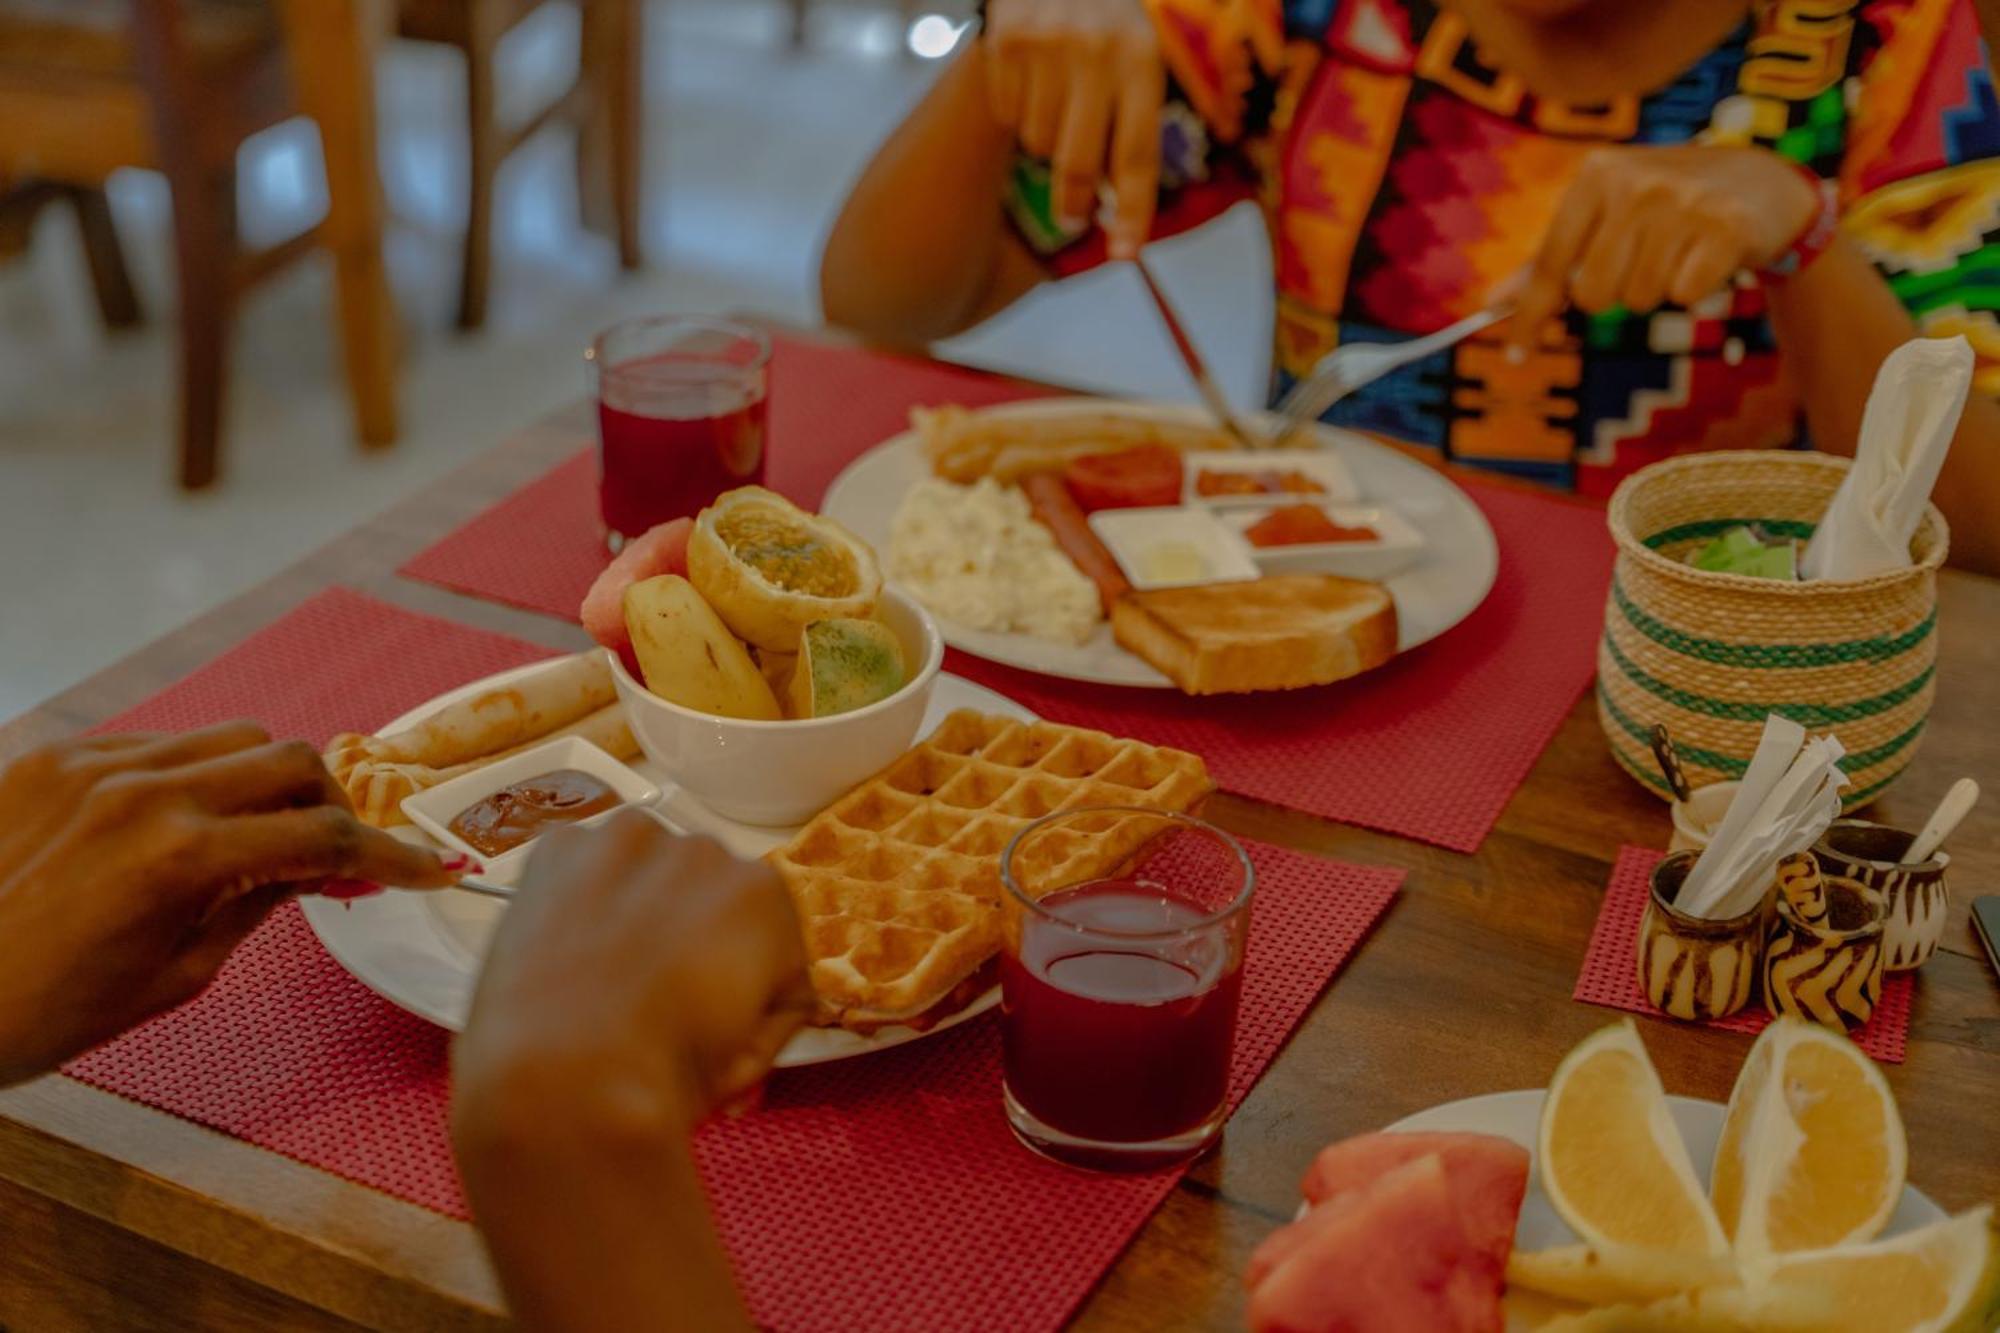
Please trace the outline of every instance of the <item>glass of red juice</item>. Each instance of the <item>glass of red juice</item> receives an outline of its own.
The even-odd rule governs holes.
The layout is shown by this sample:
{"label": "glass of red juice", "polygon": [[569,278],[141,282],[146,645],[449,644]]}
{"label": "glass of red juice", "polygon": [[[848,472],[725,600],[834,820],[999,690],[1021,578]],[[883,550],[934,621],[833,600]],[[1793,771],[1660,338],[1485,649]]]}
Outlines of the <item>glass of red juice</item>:
{"label": "glass of red juice", "polygon": [[[1005,1109],[1011,1127],[1025,1145],[1059,1161],[1101,1171],[1145,1171],[1187,1160],[1213,1143],[1225,1118],[1254,872],[1241,846],[1227,834],[1195,818],[1130,808],[1100,807],[1051,814],[1022,829],[1002,854],[1004,944],[1000,955]],[[1107,844],[1138,848],[1114,874],[1079,879],[1073,867]]]}
{"label": "glass of red juice", "polygon": [[601,446],[600,505],[608,546],[613,552],[658,523],[693,515],[726,490],[763,481],[769,341],[761,332],[725,321],[697,317],[661,316],[622,322],[599,335],[585,355],[598,403]]}

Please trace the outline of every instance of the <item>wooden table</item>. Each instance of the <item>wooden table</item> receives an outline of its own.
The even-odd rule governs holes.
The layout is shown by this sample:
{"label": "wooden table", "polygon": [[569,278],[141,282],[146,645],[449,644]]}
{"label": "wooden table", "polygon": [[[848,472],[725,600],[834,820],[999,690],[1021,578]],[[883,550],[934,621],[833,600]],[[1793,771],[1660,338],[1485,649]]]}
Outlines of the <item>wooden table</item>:
{"label": "wooden table", "polygon": [[[1241,1319],[1240,1271],[1256,1242],[1296,1208],[1299,1174],[1319,1146],[1443,1101],[1490,1091],[1541,1086],[1569,1046],[1616,1015],[1569,999],[1612,860],[1620,843],[1665,844],[1666,808],[1613,766],[1587,697],[1579,702],[1477,855],[1466,856],[1243,799],[1220,799],[1220,819],[1231,828],[1278,844],[1408,871],[1404,892],[1230,1123],[1222,1148],[1194,1168],[1083,1307],[1079,1327],[1124,1330],[1235,1327]],[[58,1076],[0,1094],[0,1328],[486,1328],[502,1323],[496,1286],[472,1227]],[[265,583],[0,730],[0,761],[126,710],[329,584],[345,584],[402,605],[564,649],[584,644],[577,627],[397,579],[399,563],[591,439],[593,424],[581,405],[538,425]],[[1943,949],[1920,975],[1907,1064],[1886,1069],[1910,1132],[1910,1177],[1951,1210],[1999,1198],[2000,992],[1969,931],[1965,902],[2000,881],[2000,802],[1988,801],[1953,838],[1958,899]],[[1952,780],[1969,772],[1999,786],[2000,581],[1946,573],[1938,708],[1915,768],[1874,813],[1897,823],[1918,823]],[[1669,1091],[1724,1099],[1749,1039],[1641,1019]]]}

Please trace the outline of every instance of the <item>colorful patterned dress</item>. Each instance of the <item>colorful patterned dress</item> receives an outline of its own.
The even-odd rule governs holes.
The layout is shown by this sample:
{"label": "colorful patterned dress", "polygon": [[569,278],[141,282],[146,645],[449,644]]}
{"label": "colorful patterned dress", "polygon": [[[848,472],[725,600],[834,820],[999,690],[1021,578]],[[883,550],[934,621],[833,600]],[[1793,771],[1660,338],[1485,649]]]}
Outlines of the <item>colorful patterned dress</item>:
{"label": "colorful patterned dress", "polygon": [[[1527,265],[1582,156],[1601,145],[1762,144],[1837,182],[1846,231],[1871,256],[1925,333],[1965,333],[1979,355],[1978,388],[2000,395],[2000,112],[1970,0],[1761,0],[1732,35],[1662,91],[1589,107],[1541,98],[1486,60],[1456,14],[1424,0],[1150,0],[1172,78],[1159,235],[1186,229],[1249,197],[1262,204],[1274,248],[1277,289],[1273,397],[1341,342],[1394,340],[1435,330],[1480,308],[1494,285]],[[1749,276],[1694,307],[1568,316],[1523,364],[1510,364],[1495,337],[1476,338],[1385,378],[1333,407],[1326,419],[1435,447],[1451,458],[1602,495],[1630,470],[1679,450],[1802,445],[1803,420],[1765,316],[1763,289]],[[1024,160],[1010,190],[1010,213],[1023,236],[1060,275],[1102,259],[1102,237],[1064,233],[1049,222],[1047,168]]]}

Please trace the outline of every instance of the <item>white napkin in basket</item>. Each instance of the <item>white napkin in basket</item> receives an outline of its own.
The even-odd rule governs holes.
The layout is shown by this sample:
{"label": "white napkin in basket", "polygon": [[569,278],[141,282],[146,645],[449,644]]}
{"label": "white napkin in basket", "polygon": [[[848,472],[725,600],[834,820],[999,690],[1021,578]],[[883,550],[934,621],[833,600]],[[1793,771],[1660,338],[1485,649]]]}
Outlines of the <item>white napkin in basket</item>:
{"label": "white napkin in basket", "polygon": [[1893,351],[1880,366],[1860,427],[1855,460],[1804,552],[1800,574],[1807,579],[1858,579],[1909,567],[1909,548],[1963,411],[1974,367],[1974,353],[1963,335],[1945,339],[1915,338]]}
{"label": "white napkin in basket", "polygon": [[1845,749],[1831,736],[1807,739],[1803,726],[1772,713],[1753,759],[1722,823],[1685,878],[1674,905],[1690,915],[1709,919],[1728,920],[1752,909],[1772,882],[1778,862],[1813,845],[1842,811],[1839,790],[1849,781],[1837,765]]}

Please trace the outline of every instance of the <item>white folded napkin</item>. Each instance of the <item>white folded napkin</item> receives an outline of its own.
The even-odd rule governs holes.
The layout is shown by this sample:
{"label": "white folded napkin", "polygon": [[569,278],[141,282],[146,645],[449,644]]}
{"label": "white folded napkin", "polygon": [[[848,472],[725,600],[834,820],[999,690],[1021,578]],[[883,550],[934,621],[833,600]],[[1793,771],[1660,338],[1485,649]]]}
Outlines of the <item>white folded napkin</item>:
{"label": "white folded napkin", "polygon": [[1909,548],[1962,414],[1974,367],[1974,353],[1963,335],[1944,339],[1916,338],[1896,349],[1882,362],[1864,411],[1853,464],[1805,550],[1800,575],[1807,579],[1858,579],[1909,567]]}
{"label": "white folded napkin", "polygon": [[1845,750],[1831,736],[1808,740],[1803,726],[1775,714],[1769,716],[1757,751],[1720,827],[1686,876],[1674,905],[1691,916],[1725,921],[1751,910],[1773,882],[1779,861],[1813,846],[1842,811],[1839,790],[1849,781],[1837,765]]}

